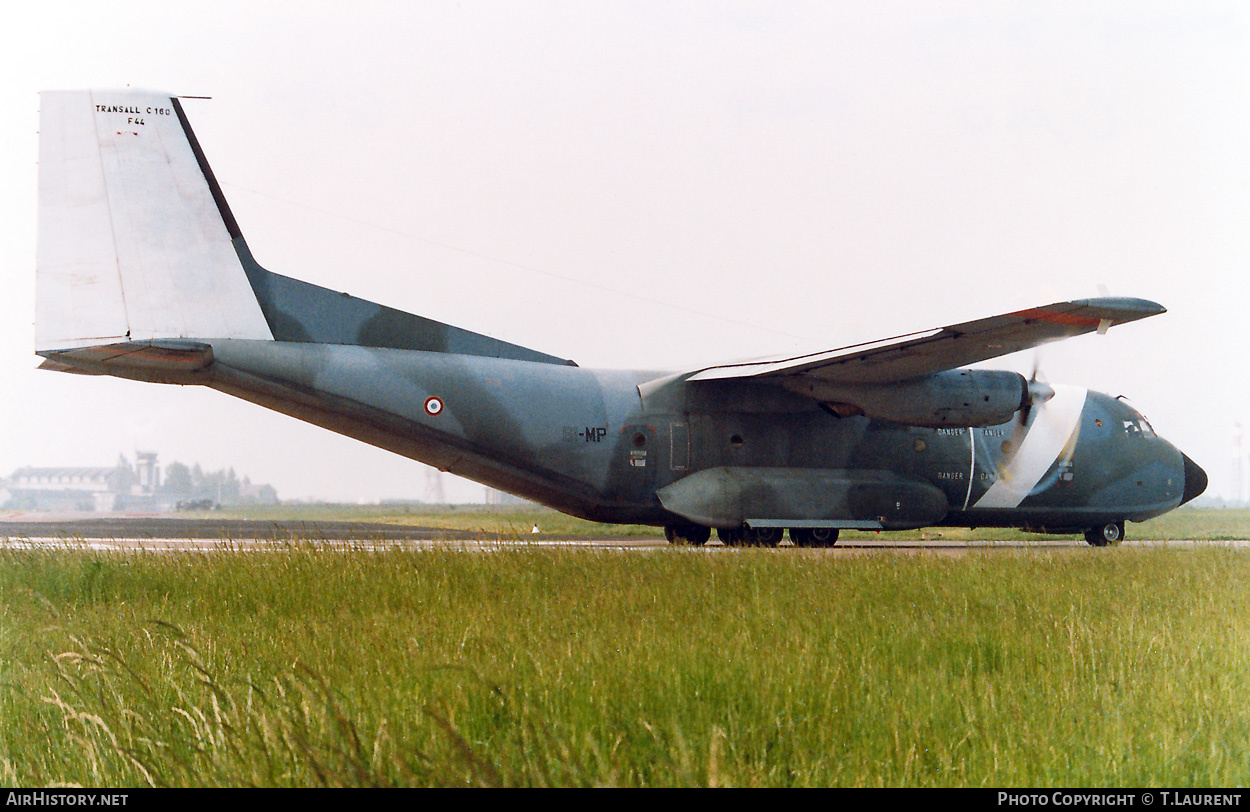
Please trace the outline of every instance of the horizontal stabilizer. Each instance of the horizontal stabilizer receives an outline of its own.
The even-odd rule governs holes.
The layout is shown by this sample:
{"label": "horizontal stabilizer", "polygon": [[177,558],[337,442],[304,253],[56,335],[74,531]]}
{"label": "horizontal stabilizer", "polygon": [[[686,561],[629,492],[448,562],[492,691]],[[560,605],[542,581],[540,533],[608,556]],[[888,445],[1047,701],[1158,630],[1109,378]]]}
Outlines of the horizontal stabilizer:
{"label": "horizontal stabilizer", "polygon": [[67,349],[47,353],[40,369],[94,375],[107,375],[153,382],[185,384],[206,383],[209,370],[215,361],[212,346],[196,342],[180,340],[156,340],[141,342],[127,342]]}

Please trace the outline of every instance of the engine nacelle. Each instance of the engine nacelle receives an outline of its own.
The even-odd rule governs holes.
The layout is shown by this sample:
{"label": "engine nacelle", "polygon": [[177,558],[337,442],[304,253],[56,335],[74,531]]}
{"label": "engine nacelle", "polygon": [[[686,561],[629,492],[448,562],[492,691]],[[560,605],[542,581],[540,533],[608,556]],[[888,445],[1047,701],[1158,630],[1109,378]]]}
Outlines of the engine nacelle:
{"label": "engine nacelle", "polygon": [[1031,402],[1030,383],[1021,375],[1011,371],[955,369],[912,380],[887,384],[837,384],[810,375],[784,381],[788,388],[814,398],[840,417],[860,414],[876,419],[908,425],[933,428],[993,426],[1008,422],[1016,412]]}

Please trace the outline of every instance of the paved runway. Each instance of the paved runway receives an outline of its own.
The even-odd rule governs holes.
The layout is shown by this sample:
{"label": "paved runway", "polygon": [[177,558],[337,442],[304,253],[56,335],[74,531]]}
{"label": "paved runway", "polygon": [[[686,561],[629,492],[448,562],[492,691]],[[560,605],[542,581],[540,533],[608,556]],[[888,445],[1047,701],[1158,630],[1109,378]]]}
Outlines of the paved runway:
{"label": "paved runway", "polygon": [[[626,536],[586,538],[539,534],[519,536],[377,523],[326,521],[271,521],[132,517],[34,521],[24,520],[0,520],[0,547],[11,549],[50,548],[78,548],[125,551],[207,551],[227,549],[283,549],[294,543],[309,543],[329,549],[423,548],[450,545],[465,548],[496,548],[503,546],[581,547],[599,549],[649,549],[669,546],[658,531],[655,537]],[[850,554],[892,551],[902,553],[935,552],[958,553],[979,550],[1088,548],[1083,540],[1065,537],[1035,541],[1010,541],[894,540],[885,535],[880,539],[845,540],[833,548],[801,552]],[[1195,545],[1250,546],[1250,542],[1128,541],[1126,546]],[[725,549],[717,542],[710,542],[706,549]]]}
{"label": "paved runway", "polygon": [[83,545],[96,549],[207,549],[236,546],[261,547],[283,546],[295,542],[344,546],[425,546],[442,543],[481,544],[546,544],[550,545],[591,544],[610,546],[662,546],[667,543],[659,534],[654,538],[630,536],[598,537],[592,541],[542,533],[520,536],[460,530],[361,522],[325,521],[270,521],[219,519],[189,519],[166,517],[98,518],[43,521],[17,520],[0,520],[0,545],[7,547]]}
{"label": "paved runway", "polygon": [[269,521],[222,519],[190,519],[166,517],[119,518],[97,518],[57,521],[0,521],[0,537],[44,537],[69,539],[148,538],[187,539],[341,540],[431,540],[478,539],[480,534],[461,531],[377,523],[330,521]]}

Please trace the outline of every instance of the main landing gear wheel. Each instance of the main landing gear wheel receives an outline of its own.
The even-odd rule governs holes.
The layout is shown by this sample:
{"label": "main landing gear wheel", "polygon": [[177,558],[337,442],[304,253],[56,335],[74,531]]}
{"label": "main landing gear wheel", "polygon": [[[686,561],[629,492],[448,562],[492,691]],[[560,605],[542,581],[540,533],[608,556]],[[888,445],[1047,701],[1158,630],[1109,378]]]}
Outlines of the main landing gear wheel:
{"label": "main landing gear wheel", "polygon": [[839,535],[838,528],[791,528],[789,532],[791,540],[797,547],[831,547],[837,543]]}
{"label": "main landing gear wheel", "polygon": [[1112,522],[1085,531],[1085,539],[1090,545],[1099,547],[1120,545],[1124,538],[1124,527],[1123,522]]}
{"label": "main landing gear wheel", "polygon": [[717,529],[716,533],[721,542],[728,546],[775,547],[779,545],[785,533],[785,529],[778,527],[763,527],[757,528],[739,527]]}
{"label": "main landing gear wheel", "polygon": [[692,544],[697,546],[705,544],[710,538],[711,532],[710,528],[704,526],[690,524],[692,525],[665,525],[665,539],[672,544]]}
{"label": "main landing gear wheel", "polygon": [[747,543],[753,546],[759,546],[776,547],[780,542],[785,532],[783,528],[775,527],[764,527],[760,528],[750,528],[746,530],[746,539]]}

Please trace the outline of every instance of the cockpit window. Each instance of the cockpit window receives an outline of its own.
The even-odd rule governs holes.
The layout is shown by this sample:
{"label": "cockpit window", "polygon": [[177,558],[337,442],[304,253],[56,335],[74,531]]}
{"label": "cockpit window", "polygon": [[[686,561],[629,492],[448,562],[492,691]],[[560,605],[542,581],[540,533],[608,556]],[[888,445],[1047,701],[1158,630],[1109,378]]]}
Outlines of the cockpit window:
{"label": "cockpit window", "polygon": [[1123,420],[1123,426],[1127,435],[1131,437],[1137,437],[1152,438],[1156,436],[1152,427],[1144,417],[1139,416],[1135,418]]}

